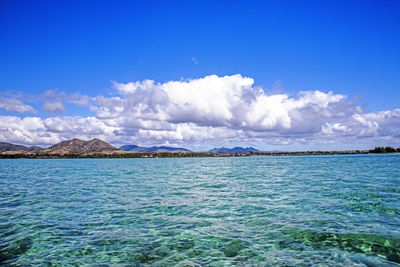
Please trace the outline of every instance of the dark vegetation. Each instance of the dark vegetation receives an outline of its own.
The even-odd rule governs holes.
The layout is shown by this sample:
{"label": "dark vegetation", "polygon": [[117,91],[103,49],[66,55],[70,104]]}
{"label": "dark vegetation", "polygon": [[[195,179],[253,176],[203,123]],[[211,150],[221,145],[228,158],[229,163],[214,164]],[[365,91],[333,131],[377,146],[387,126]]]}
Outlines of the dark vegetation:
{"label": "dark vegetation", "polygon": [[373,149],[368,151],[371,153],[393,153],[400,152],[400,147],[396,149],[392,147],[389,146],[385,147],[376,147]]}
{"label": "dark vegetation", "polygon": [[272,151],[274,152],[263,152],[251,147],[246,148],[236,147],[231,149],[225,148],[216,148],[207,152],[195,152],[182,148],[175,148],[162,146],[160,147],[153,147],[147,148],[134,145],[122,146],[131,151],[122,151],[103,141],[97,138],[87,141],[85,141],[74,138],[74,139],[64,141],[45,149],[33,146],[29,147],[0,142],[0,158],[167,158],[190,157],[226,157],[249,156],[284,156],[307,155],[331,155],[354,154],[385,153],[400,153],[400,148],[396,149],[390,146],[384,147],[376,147],[370,150],[329,151],[310,151],[288,152]]}
{"label": "dark vegetation", "polygon": [[42,152],[43,153],[26,153],[4,154],[0,154],[0,158],[177,158],[200,157],[227,157],[250,156],[287,156],[310,155],[335,155],[358,154],[390,153],[400,152],[400,148],[397,149],[385,147],[379,147],[371,150],[333,151],[310,151],[288,152],[224,152],[220,153],[208,152],[126,152],[104,153],[96,153],[86,154],[76,153],[58,154]]}

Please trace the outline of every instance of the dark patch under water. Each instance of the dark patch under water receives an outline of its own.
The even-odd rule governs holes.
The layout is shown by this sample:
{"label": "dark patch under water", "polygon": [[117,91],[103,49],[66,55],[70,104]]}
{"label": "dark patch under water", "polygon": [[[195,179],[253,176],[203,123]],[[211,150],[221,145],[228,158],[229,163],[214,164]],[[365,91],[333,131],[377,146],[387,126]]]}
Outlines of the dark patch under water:
{"label": "dark patch under water", "polygon": [[370,254],[386,258],[386,259],[400,264],[400,240],[380,235],[366,234],[342,233],[317,232],[308,230],[288,230],[283,232],[289,237],[287,240],[279,242],[282,248],[291,248],[298,249],[296,243],[301,243],[307,246],[311,246],[318,249],[325,248],[338,248],[345,251]]}
{"label": "dark patch under water", "polygon": [[[33,245],[33,241],[31,239],[27,238],[22,238],[24,239],[14,241],[12,242],[4,242],[0,247],[0,263],[5,263],[16,259],[20,256],[27,252],[32,246]],[[4,240],[2,235],[0,238],[2,240]]]}

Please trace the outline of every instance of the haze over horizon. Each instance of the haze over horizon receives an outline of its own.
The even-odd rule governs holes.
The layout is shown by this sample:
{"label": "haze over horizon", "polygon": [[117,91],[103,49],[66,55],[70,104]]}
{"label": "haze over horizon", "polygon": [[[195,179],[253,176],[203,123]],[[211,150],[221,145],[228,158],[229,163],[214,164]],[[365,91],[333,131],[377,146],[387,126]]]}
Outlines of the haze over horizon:
{"label": "haze over horizon", "polygon": [[317,1],[254,2],[204,1],[195,3],[150,1],[143,2],[127,1],[75,1],[0,1],[0,141],[18,144],[48,146],[67,139],[77,138],[87,140],[98,138],[116,146],[131,144],[143,146],[165,145],[183,147],[196,151],[208,150],[214,147],[254,147],[261,150],[321,150],[368,149],[377,146],[400,146],[400,49],[400,16],[400,3],[396,1],[375,2],[361,1],[324,3]]}

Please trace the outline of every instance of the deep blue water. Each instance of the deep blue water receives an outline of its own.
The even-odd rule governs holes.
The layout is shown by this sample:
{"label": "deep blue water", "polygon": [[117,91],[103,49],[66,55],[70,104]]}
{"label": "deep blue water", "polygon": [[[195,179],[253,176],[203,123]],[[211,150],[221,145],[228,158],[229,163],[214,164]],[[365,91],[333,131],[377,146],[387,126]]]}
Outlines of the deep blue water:
{"label": "deep blue water", "polygon": [[215,158],[139,159],[0,159],[0,265],[79,265],[90,264],[94,266],[115,264],[165,266],[229,266],[233,265],[262,266],[306,266],[310,265],[349,266],[400,266],[400,155],[354,155],[350,156],[314,156]]}

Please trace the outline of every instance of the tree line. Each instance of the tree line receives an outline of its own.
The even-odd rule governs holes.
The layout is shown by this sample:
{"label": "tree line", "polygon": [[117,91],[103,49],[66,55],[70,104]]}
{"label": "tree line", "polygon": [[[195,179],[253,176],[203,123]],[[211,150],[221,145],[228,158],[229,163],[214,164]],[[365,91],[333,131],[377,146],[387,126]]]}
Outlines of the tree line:
{"label": "tree line", "polygon": [[116,153],[104,154],[100,153],[86,154],[63,154],[39,153],[6,154],[0,153],[0,158],[73,158],[165,158],[198,157],[229,157],[252,156],[290,156],[313,155],[334,155],[357,154],[364,154],[377,153],[381,154],[386,153],[400,153],[400,147],[396,149],[392,147],[388,146],[386,147],[376,147],[370,150],[361,150],[339,151],[309,151],[287,152],[223,152],[219,153],[209,152],[134,152]]}
{"label": "tree line", "polygon": [[383,147],[375,147],[375,148],[370,150],[369,152],[372,153],[397,153],[395,152],[399,153],[400,151],[400,147],[396,149],[390,146],[385,147],[381,146]]}

